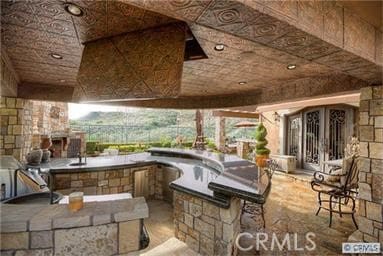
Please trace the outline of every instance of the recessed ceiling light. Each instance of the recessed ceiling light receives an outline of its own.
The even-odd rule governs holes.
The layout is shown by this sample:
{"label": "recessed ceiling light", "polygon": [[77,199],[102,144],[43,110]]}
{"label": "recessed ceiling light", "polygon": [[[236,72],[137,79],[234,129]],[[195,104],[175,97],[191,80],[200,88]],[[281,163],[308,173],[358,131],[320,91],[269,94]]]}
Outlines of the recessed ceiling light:
{"label": "recessed ceiling light", "polygon": [[289,64],[288,66],[287,64],[287,69],[292,70],[296,68],[296,65],[294,64]]}
{"label": "recessed ceiling light", "polygon": [[63,59],[63,57],[59,54],[55,53],[51,53],[50,56],[55,59]]}
{"label": "recessed ceiling light", "polygon": [[74,16],[82,16],[83,14],[83,13],[82,9],[78,6],[72,3],[69,3],[64,5],[64,9],[70,14]]}
{"label": "recessed ceiling light", "polygon": [[216,44],[214,48],[214,50],[219,51],[223,51],[225,47],[225,45],[221,44]]}
{"label": "recessed ceiling light", "polygon": [[237,82],[239,83],[237,84],[244,85],[248,83],[244,81],[240,81],[241,82]]}

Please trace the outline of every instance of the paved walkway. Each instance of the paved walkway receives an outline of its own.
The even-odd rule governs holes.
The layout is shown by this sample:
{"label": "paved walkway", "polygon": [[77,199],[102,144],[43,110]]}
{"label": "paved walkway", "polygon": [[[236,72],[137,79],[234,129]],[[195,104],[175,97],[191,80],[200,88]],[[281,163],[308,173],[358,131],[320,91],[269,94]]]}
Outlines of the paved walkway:
{"label": "paved walkway", "polygon": [[[261,247],[259,251],[253,250],[247,253],[241,252],[240,255],[337,255],[341,254],[342,242],[347,241],[348,237],[356,229],[353,224],[350,215],[341,217],[334,215],[332,228],[328,228],[329,220],[328,212],[322,210],[317,217],[315,214],[317,207],[316,195],[311,189],[311,187],[307,179],[302,179],[287,175],[277,173],[273,176],[272,185],[272,189],[265,207],[266,228],[265,231],[262,227],[260,218],[251,219],[246,213],[243,217],[243,223],[242,227],[243,231],[252,233],[261,232],[266,232],[269,238],[266,244],[267,250]],[[294,248],[294,233],[297,233],[297,243],[299,248],[311,244],[307,242],[305,236],[307,232],[311,232],[315,233],[315,238],[311,239],[316,243],[316,251],[289,251],[286,247],[280,252],[276,245],[274,251],[269,251],[271,244],[270,240],[274,232],[281,242],[287,232],[291,235],[289,236],[291,248]]]}
{"label": "paved walkway", "polygon": [[[249,252],[240,252],[240,255],[341,255],[341,243],[347,241],[348,236],[355,230],[350,216],[341,217],[334,215],[332,228],[328,228],[328,212],[321,211],[319,215],[315,216],[317,208],[316,195],[311,189],[308,178],[296,177],[290,174],[275,173],[272,182],[272,189],[265,207],[266,230],[263,230],[262,223],[260,218],[255,218],[255,222],[247,213],[243,217],[243,231],[252,233],[265,232],[270,238],[274,232],[281,242],[285,235],[289,234],[291,248],[294,248],[294,233],[297,233],[297,243],[298,247],[302,247],[306,245],[305,234],[308,232],[314,232],[316,237],[312,239],[316,245],[316,251],[288,251],[286,247],[280,252],[275,245],[274,251],[266,250],[261,247],[260,250],[253,250]],[[182,255],[183,250],[182,243],[178,243],[171,238],[174,237],[173,218],[173,211],[171,205],[162,201],[153,200],[148,202],[150,213],[150,217],[144,221],[150,235],[151,241],[149,248],[143,251],[130,254],[128,255],[158,255],[175,256]],[[243,241],[242,245],[250,244],[249,241]],[[270,239],[265,245],[270,248]],[[187,251],[190,256],[194,253]]]}

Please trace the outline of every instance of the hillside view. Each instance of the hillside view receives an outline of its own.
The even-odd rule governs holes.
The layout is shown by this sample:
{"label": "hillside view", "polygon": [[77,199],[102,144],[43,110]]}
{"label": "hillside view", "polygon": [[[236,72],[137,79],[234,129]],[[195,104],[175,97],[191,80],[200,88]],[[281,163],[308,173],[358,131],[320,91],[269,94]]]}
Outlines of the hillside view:
{"label": "hillside view", "polygon": [[[173,141],[179,134],[188,141],[192,141],[195,136],[195,110],[177,110],[139,109],[135,111],[125,112],[92,112],[80,118],[70,120],[72,129],[87,131],[88,137],[88,141],[97,141],[105,143],[145,143],[152,142]],[[228,118],[226,121],[227,133],[228,137],[233,137],[237,138],[246,137],[251,137],[255,128],[235,128],[234,124],[247,119]],[[215,121],[211,111],[204,110],[204,132],[206,137],[214,141]]]}

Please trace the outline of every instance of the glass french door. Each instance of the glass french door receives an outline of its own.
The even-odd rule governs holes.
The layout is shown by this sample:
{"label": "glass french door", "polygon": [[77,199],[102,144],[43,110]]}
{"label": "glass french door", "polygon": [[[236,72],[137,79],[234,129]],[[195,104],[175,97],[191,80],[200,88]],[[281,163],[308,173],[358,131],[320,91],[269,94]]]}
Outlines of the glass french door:
{"label": "glass french door", "polygon": [[324,160],[323,148],[324,128],[324,112],[325,114],[323,107],[318,109],[312,109],[308,111],[304,112],[303,138],[303,168],[306,169],[316,171],[321,169],[321,165]]}
{"label": "glass french door", "polygon": [[344,156],[344,151],[348,138],[352,135],[353,113],[352,109],[347,107],[338,107],[331,107],[312,109],[308,110],[303,113],[303,151],[302,168],[315,171],[320,170],[327,171],[328,167],[324,161],[342,159]]}
{"label": "glass french door", "polygon": [[287,149],[287,154],[293,156],[295,156],[297,163],[297,167],[301,167],[302,151],[301,153],[302,145],[302,119],[301,114],[296,114],[298,115],[293,115],[288,117],[288,128]]}

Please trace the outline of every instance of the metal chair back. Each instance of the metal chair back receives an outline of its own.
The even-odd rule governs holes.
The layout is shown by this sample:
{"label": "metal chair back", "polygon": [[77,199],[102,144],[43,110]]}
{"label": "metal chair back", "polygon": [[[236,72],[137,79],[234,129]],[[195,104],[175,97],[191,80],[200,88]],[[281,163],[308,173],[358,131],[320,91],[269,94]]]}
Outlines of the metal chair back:
{"label": "metal chair back", "polygon": [[358,159],[355,155],[354,157],[353,155],[352,160],[349,170],[347,170],[347,173],[345,181],[343,185],[343,190],[345,191],[349,191],[349,190],[358,188],[358,183],[359,171],[358,164]]}

